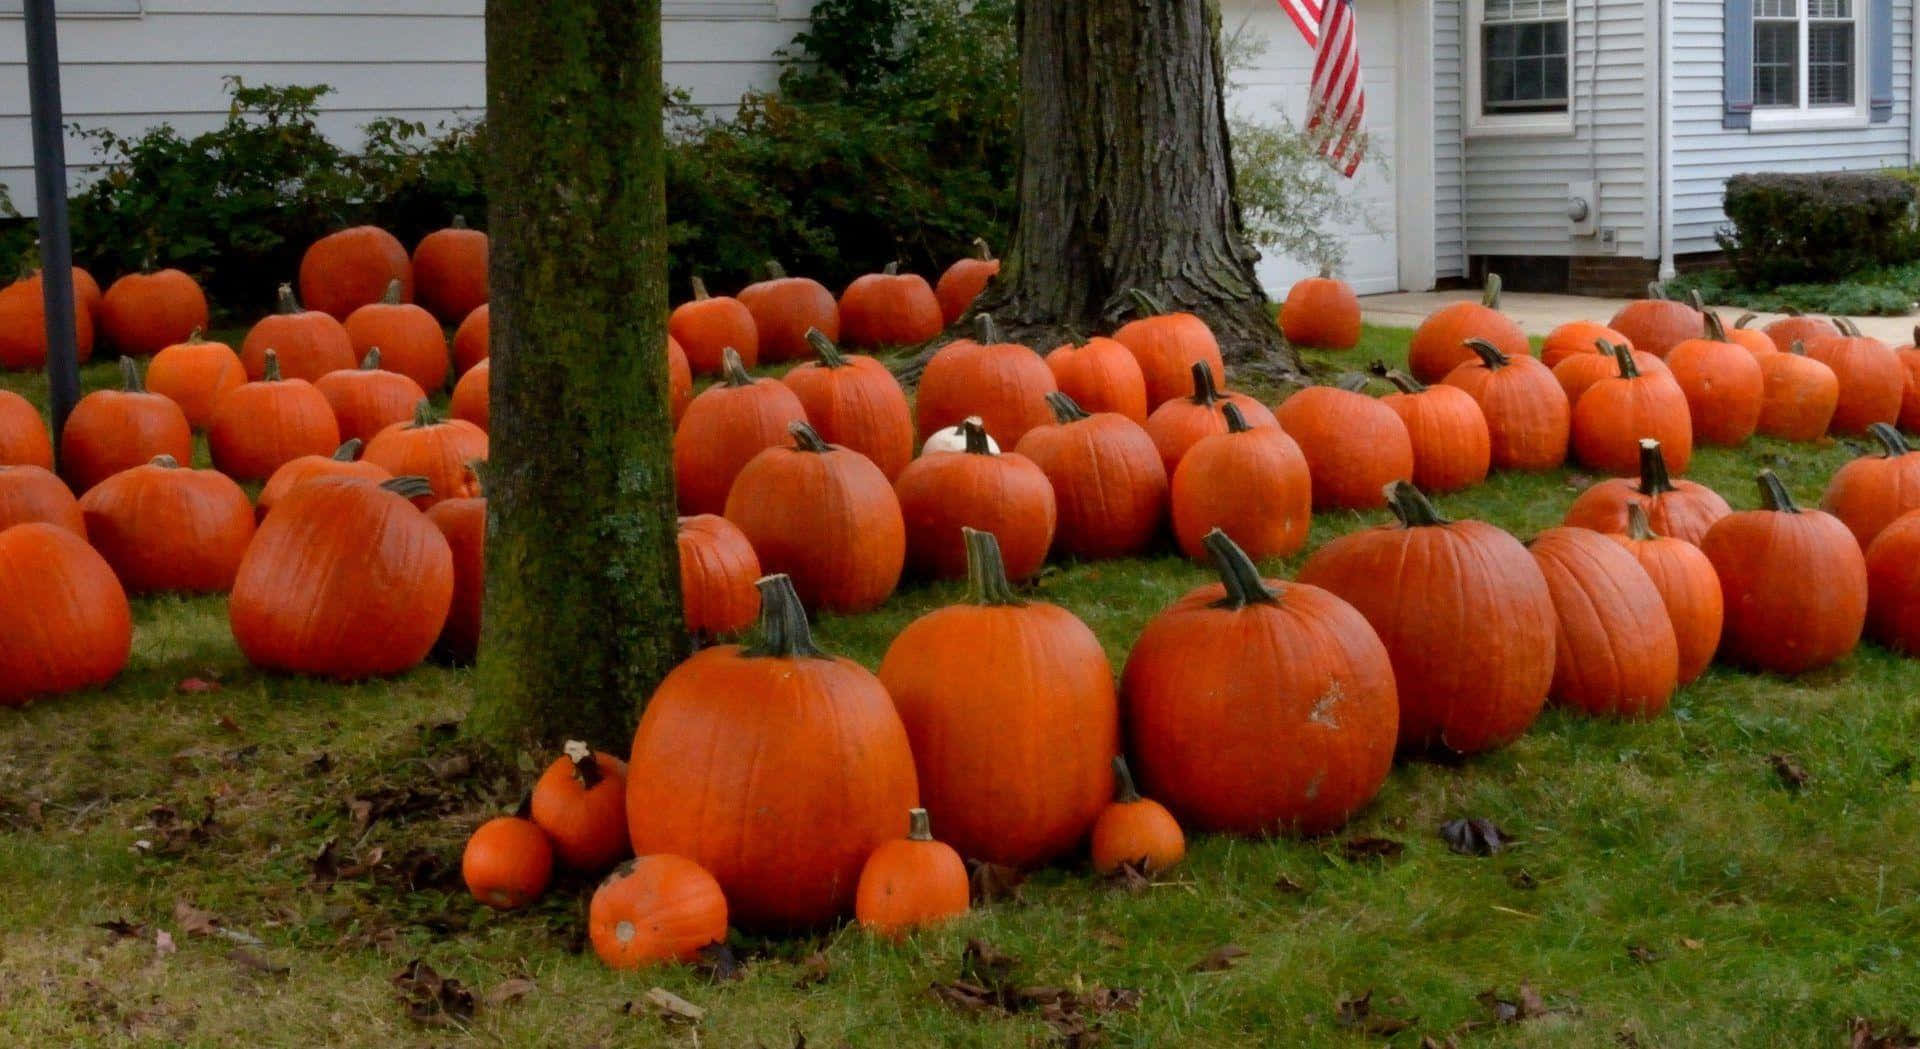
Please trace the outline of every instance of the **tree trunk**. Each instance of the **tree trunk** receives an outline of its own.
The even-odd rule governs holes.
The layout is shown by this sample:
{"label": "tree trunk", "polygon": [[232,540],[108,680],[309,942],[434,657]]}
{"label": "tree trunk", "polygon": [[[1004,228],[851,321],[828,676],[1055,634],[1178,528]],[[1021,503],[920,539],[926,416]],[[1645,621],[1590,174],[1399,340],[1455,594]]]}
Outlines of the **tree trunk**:
{"label": "tree trunk", "polygon": [[683,652],[666,358],[666,265],[660,0],[488,0],[486,14],[491,259],[492,421],[485,621],[470,734],[503,746],[552,745],[577,737],[617,752],[630,740],[639,706]]}
{"label": "tree trunk", "polygon": [[1085,333],[1111,330],[1130,313],[1129,288],[1145,290],[1169,307],[1197,313],[1213,328],[1228,359],[1286,373],[1297,370],[1298,360],[1283,344],[1253,266],[1258,257],[1245,238],[1236,196],[1225,109],[1217,0],[1022,0],[1019,11],[1023,148],[1017,228],[1001,274],[977,305],[1011,333],[1043,347],[1063,330]]}

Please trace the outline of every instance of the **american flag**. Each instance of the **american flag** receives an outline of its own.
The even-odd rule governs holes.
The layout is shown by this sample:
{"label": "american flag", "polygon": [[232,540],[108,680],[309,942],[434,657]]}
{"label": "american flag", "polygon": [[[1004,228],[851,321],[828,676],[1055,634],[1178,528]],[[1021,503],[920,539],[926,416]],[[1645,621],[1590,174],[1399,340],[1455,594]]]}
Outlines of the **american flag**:
{"label": "american flag", "polygon": [[1357,43],[1357,23],[1350,0],[1278,0],[1316,55],[1309,98],[1310,114],[1306,132],[1318,138],[1320,151],[1347,177],[1352,178],[1364,157],[1364,144],[1360,138],[1365,102]]}

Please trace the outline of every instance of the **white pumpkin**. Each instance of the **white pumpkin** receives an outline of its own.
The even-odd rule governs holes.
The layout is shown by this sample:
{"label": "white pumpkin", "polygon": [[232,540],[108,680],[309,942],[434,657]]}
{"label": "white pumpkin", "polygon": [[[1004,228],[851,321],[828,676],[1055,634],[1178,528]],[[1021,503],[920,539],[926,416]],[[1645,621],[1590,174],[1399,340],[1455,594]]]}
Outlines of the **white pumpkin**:
{"label": "white pumpkin", "polygon": [[[968,423],[978,426],[983,425],[983,420],[977,416],[970,416],[960,424],[937,431],[925,441],[921,451],[921,455],[937,453],[964,452],[967,445],[965,428]],[[988,454],[999,454],[1000,448],[989,434],[986,438]]]}

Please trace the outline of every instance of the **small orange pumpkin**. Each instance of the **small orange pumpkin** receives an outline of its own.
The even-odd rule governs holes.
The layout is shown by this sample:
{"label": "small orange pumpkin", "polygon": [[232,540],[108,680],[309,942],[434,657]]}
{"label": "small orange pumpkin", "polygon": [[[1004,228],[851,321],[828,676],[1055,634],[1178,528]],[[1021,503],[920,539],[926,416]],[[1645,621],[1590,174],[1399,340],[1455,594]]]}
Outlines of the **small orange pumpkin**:
{"label": "small orange pumpkin", "polygon": [[1605,534],[1619,534],[1628,531],[1630,507],[1637,505],[1645,510],[1655,531],[1697,545],[1714,522],[1732,512],[1728,504],[1718,493],[1703,484],[1670,478],[1665,457],[1656,439],[1640,439],[1638,479],[1611,478],[1589,486],[1573,501],[1562,524],[1590,529]]}
{"label": "small orange pumpkin", "polygon": [[673,448],[677,496],[680,514],[691,515],[723,512],[735,477],[756,454],[787,441],[789,424],[806,420],[805,408],[789,387],[772,378],[755,378],[748,374],[738,354],[723,353],[722,379],[693,398],[677,427]]}
{"label": "small orange pumpkin", "polygon": [[1376,509],[1385,507],[1385,489],[1395,481],[1412,479],[1415,464],[1411,439],[1404,421],[1390,408],[1362,392],[1366,378],[1353,373],[1336,386],[1312,386],[1298,391],[1281,403],[1275,413],[1281,428],[1294,438],[1305,457],[1311,479],[1314,509]]}
{"label": "small orange pumpkin", "polygon": [[389,426],[412,418],[416,408],[428,396],[419,384],[405,374],[383,369],[384,352],[377,346],[369,348],[359,368],[332,372],[315,381],[314,385],[332,408],[343,439],[369,440]]}
{"label": "small orange pumpkin", "polygon": [[1609,326],[1623,335],[1636,349],[1664,359],[1677,344],[1696,336],[1702,329],[1702,311],[1696,306],[1666,298],[1658,281],[1649,283],[1646,297],[1630,302],[1619,310],[1609,322]]}
{"label": "small orange pumpkin", "polygon": [[993,257],[989,246],[983,238],[976,237],[972,243],[975,251],[974,256],[956,260],[942,274],[935,286],[935,294],[941,308],[944,325],[952,325],[962,317],[1001,269],[1001,262]]}
{"label": "small orange pumpkin", "polygon": [[0,531],[21,524],[36,522],[50,523],[66,529],[83,539],[87,538],[84,516],[79,503],[71,490],[46,468],[34,464],[11,465],[0,464]]}
{"label": "small orange pumpkin", "polygon": [[303,255],[299,268],[300,297],[312,307],[343,322],[356,308],[380,301],[392,281],[400,281],[402,302],[413,301],[413,268],[407,250],[392,234],[376,226],[364,225],[333,232],[312,243]]}
{"label": "small orange pumpkin", "polygon": [[919,434],[923,439],[970,416],[981,417],[988,433],[1003,446],[1012,447],[1030,430],[1050,420],[1044,397],[1058,389],[1053,371],[1030,346],[1001,341],[992,317],[982,313],[975,317],[976,337],[955,340],[942,347],[926,364],[917,392],[916,417]]}
{"label": "small orange pumpkin", "polygon": [[1587,529],[1564,527],[1545,530],[1530,548],[1546,580],[1555,611],[1556,651],[1550,699],[1595,716],[1650,717],[1664,711],[1678,682],[1679,655],[1677,637],[1661,593],[1636,558],[1611,540]]}
{"label": "small orange pumpkin", "polygon": [[1678,683],[1684,685],[1698,678],[1710,664],[1719,643],[1724,624],[1724,600],[1713,564],[1697,546],[1677,537],[1661,536],[1652,530],[1644,505],[1629,504],[1627,532],[1609,536],[1630,552],[1650,577],[1665,604],[1676,636],[1678,656]]}
{"label": "small orange pumpkin", "polygon": [[1764,377],[1759,361],[1748,349],[1734,342],[1716,314],[1706,311],[1706,337],[1686,340],[1673,348],[1666,361],[1688,402],[1694,438],[1703,443],[1737,447],[1751,437],[1757,428],[1764,397]]}
{"label": "small orange pumpkin", "polygon": [[449,413],[452,418],[469,422],[484,432],[490,432],[490,359],[482,361],[463,375],[455,385],[449,404]]}
{"label": "small orange pumpkin", "polygon": [[302,309],[289,284],[281,284],[278,296],[278,311],[256,323],[243,340],[240,355],[249,380],[259,382],[266,376],[266,353],[272,349],[279,358],[281,373],[288,378],[312,382],[333,371],[353,368],[359,360],[353,350],[352,338],[340,320],[318,309]]}
{"label": "small orange pumpkin", "polygon": [[1801,315],[1799,311],[1789,309],[1787,315],[1765,325],[1762,331],[1772,342],[1778,352],[1788,352],[1795,343],[1801,343],[1809,346],[1820,339],[1839,335],[1839,329],[1828,319]]}
{"label": "small orange pumpkin", "polygon": [[1841,466],[1832,477],[1822,499],[1820,508],[1840,519],[1855,536],[1864,551],[1883,529],[1901,516],[1920,507],[1920,453],[1912,449],[1897,429],[1887,423],[1874,423],[1867,432],[1880,444],[1879,454],[1863,456]]}
{"label": "small orange pumpkin", "polygon": [[737,297],[752,317],[758,342],[759,363],[772,363],[806,358],[813,351],[807,337],[809,330],[817,330],[831,342],[841,338],[838,302],[825,286],[810,278],[789,276],[777,261],[766,263],[767,279],[744,287]]}
{"label": "small orange pumpkin", "polygon": [[456,375],[462,375],[482,360],[488,359],[490,355],[490,305],[482,304],[469,313],[458,325],[451,344]]}
{"label": "small orange pumpkin", "polygon": [[1189,312],[1171,312],[1149,293],[1137,288],[1128,292],[1140,316],[1115,331],[1112,337],[1133,352],[1146,384],[1148,412],[1198,389],[1192,379],[1196,365],[1206,365],[1211,386],[1225,385],[1224,363],[1216,337],[1203,320]]}
{"label": "small orange pumpkin", "polygon": [[1414,458],[1413,482],[1424,491],[1452,492],[1484,482],[1491,465],[1491,438],[1484,413],[1469,393],[1448,385],[1426,386],[1406,373],[1386,368],[1383,362],[1375,362],[1370,370],[1392,383],[1399,392],[1382,397],[1381,402],[1398,414],[1408,430]]}
{"label": "small orange pumpkin", "polygon": [[625,812],[626,763],[611,755],[594,751],[584,742],[576,740],[565,743],[562,756],[554,761],[535,784],[530,801],[530,819],[550,837],[557,860],[566,868],[589,873],[604,872],[632,853]]}
{"label": "small orange pumpkin", "polygon": [[1096,337],[1080,344],[1066,343],[1045,355],[1045,362],[1054,375],[1058,388],[1089,411],[1121,414],[1144,425],[1148,418],[1145,380],[1133,353],[1122,344],[1110,338]]}
{"label": "small orange pumpkin", "polygon": [[825,333],[815,328],[805,336],[819,360],[798,365],[787,372],[780,380],[796,394],[809,421],[824,439],[867,456],[891,482],[913,458],[914,428],[912,409],[898,381],[884,364],[869,356],[842,353]]}
{"label": "small orange pumpkin", "polygon": [[753,625],[759,613],[760,601],[756,582],[763,574],[758,557],[746,536],[733,523],[718,515],[706,514],[678,518],[677,543],[684,620],[687,631],[699,638],[728,636],[742,632]]}
{"label": "small orange pumpkin", "polygon": [[[1499,311],[1502,284],[1498,274],[1487,273],[1481,300],[1455,302],[1436,311],[1424,320],[1415,331],[1408,345],[1408,368],[1415,378],[1424,383],[1439,383],[1457,368],[1475,362],[1477,351],[1467,346],[1468,340],[1480,340],[1508,358],[1523,358],[1532,352],[1526,334],[1516,323]],[[1496,452],[1496,466],[1501,465]]]}
{"label": "small orange pumpkin", "polygon": [[0,388],[0,465],[30,465],[52,470],[54,465],[52,444],[47,424],[36,407],[20,395]]}
{"label": "small orange pumpkin", "polygon": [[37,697],[56,695],[108,683],[126,667],[132,644],[131,613],[125,593],[107,562],[79,536],[55,523],[31,522],[0,529],[0,622],[7,625],[0,633],[0,707],[19,707]]}
{"label": "small orange pumpkin", "polygon": [[1156,874],[1177,865],[1185,856],[1185,839],[1178,823],[1169,811],[1158,802],[1140,796],[1124,757],[1115,756],[1112,763],[1116,785],[1115,799],[1097,817],[1091,833],[1091,850],[1094,869],[1100,875],[1111,875],[1129,865],[1142,875]]}
{"label": "small orange pumpkin", "polygon": [[1342,350],[1351,349],[1357,344],[1361,330],[1361,310],[1354,290],[1345,282],[1332,277],[1330,270],[1322,268],[1318,276],[1299,280],[1291,286],[1278,315],[1278,323],[1286,340],[1293,344],[1317,348]]}
{"label": "small orange pumpkin", "polygon": [[173,457],[162,455],[145,464],[117,473],[86,492],[81,499],[89,542],[102,553],[130,595],[159,592],[222,593],[230,589],[255,528],[254,513],[245,493],[232,479],[216,471],[185,469]]}
{"label": "small orange pumpkin", "polygon": [[455,215],[447,228],[428,233],[416,246],[411,259],[417,300],[443,324],[456,324],[489,299],[489,273],[490,242],[486,233],[468,228],[463,216]]}
{"label": "small orange pumpkin", "polygon": [[996,452],[978,416],[961,423],[965,446],[960,452],[925,454],[911,462],[894,481],[907,535],[907,569],[918,577],[940,579],[965,577],[968,559],[963,532],[966,527],[993,533],[1000,539],[1007,576],[1018,582],[1036,575],[1043,566],[1057,526],[1057,506],[1051,481],[1036,464],[1016,452]]}
{"label": "small orange pumpkin", "polygon": [[469,664],[477,657],[483,622],[483,599],[485,587],[485,548],[487,505],[484,494],[471,497],[442,499],[427,510],[427,517],[442,533],[453,555],[454,585],[452,602],[437,647],[443,658],[457,664]]}
{"label": "small orange pumpkin", "polygon": [[160,349],[149,363],[146,380],[148,390],[166,397],[178,404],[193,429],[202,431],[210,424],[214,408],[219,398],[247,381],[245,369],[237,354],[225,343],[202,340],[197,329],[185,341]]}
{"label": "small orange pumpkin", "polygon": [[355,356],[362,358],[377,347],[382,353],[382,367],[409,378],[425,391],[439,391],[445,387],[450,367],[450,352],[444,331],[436,317],[425,308],[400,301],[401,288],[397,280],[390,284],[382,300],[357,308],[344,322]]}
{"label": "small orange pumpkin", "polygon": [[1779,351],[1772,339],[1763,331],[1746,327],[1756,316],[1752,313],[1744,313],[1737,319],[1732,327],[1726,329],[1728,340],[1748,350],[1756,359]]}
{"label": "small orange pumpkin", "polygon": [[1904,515],[1882,530],[1865,553],[1869,584],[1869,606],[1866,632],[1876,641],[1904,655],[1920,654],[1920,510]]}
{"label": "small orange pumpkin", "polygon": [[603,963],[619,971],[672,962],[696,961],[702,949],[726,939],[728,914],[726,897],[712,875],[694,861],[668,853],[641,857],[606,880],[596,890],[589,905],[588,932],[596,953]]}
{"label": "small orange pumpkin", "polygon": [[752,367],[759,362],[759,339],[754,314],[736,298],[710,296],[703,280],[696,276],[691,279],[694,298],[674,309],[669,319],[669,335],[682,347],[695,374],[716,374],[722,369],[722,350],[730,347],[738,353],[745,366]]}
{"label": "small orange pumpkin", "polygon": [[1290,556],[1304,547],[1310,533],[1313,498],[1309,462],[1291,436],[1279,427],[1249,428],[1236,405],[1229,403],[1223,407],[1229,431],[1201,439],[1182,459],[1170,483],[1171,517],[1176,538],[1184,554],[1198,561],[1206,557],[1205,539],[1213,531],[1222,531],[1255,558]]}
{"label": "small orange pumpkin", "polygon": [[1619,373],[1615,350],[1619,347],[1626,347],[1630,358],[1642,375],[1666,374],[1671,370],[1660,358],[1631,348],[1628,343],[1597,342],[1588,352],[1564,355],[1552,366],[1555,377],[1560,383],[1571,405],[1577,406],[1582,395],[1595,384],[1603,380],[1618,377]]}
{"label": "small orange pumpkin", "polygon": [[1541,470],[1557,468],[1564,463],[1570,440],[1572,407],[1553,372],[1536,359],[1525,355],[1509,355],[1489,341],[1473,338],[1466,343],[1478,359],[1459,366],[1445,376],[1444,383],[1465,390],[1479,405],[1489,428],[1491,465],[1496,469]]}
{"label": "small orange pumpkin", "polygon": [[846,344],[862,348],[919,344],[937,336],[944,326],[942,310],[933,290],[921,276],[899,273],[898,263],[889,263],[882,273],[862,276],[853,281],[842,293],[839,304],[842,339]]}
{"label": "small orange pumpkin", "polygon": [[1808,356],[1825,364],[1834,372],[1839,384],[1839,395],[1829,429],[1839,434],[1861,434],[1875,422],[1896,423],[1899,417],[1905,388],[1905,371],[1892,349],[1880,341],[1863,335],[1853,322],[1844,318],[1836,318],[1835,323],[1841,334],[1807,343],[1806,350]]}
{"label": "small orange pumpkin", "polygon": [[178,462],[191,462],[193,451],[192,431],[183,412],[171,399],[146,391],[137,363],[130,357],[121,358],[122,389],[98,390],[87,395],[75,406],[62,431],[60,475],[80,494],[114,474],[149,462],[156,456],[169,456]]}
{"label": "small orange pumpkin", "polygon": [[168,268],[151,273],[131,273],[117,279],[106,291],[99,305],[99,334],[123,354],[148,355],[172,344],[190,340],[194,334],[206,328],[210,317],[207,302],[198,282],[181,270]]}
{"label": "small orange pumpkin", "polygon": [[1594,353],[1598,343],[1604,341],[1611,345],[1627,344],[1631,349],[1631,340],[1615,330],[1597,322],[1578,320],[1558,325],[1544,338],[1539,359],[1550,368],[1557,369],[1561,362],[1569,357]]}
{"label": "small orange pumpkin", "polygon": [[[0,370],[38,370],[44,368],[47,360],[45,293],[40,275],[34,272],[0,289]],[[74,311],[77,361],[84,363],[91,359],[95,337],[95,326],[92,312],[77,280],[82,271],[76,267]]]}
{"label": "small orange pumpkin", "polygon": [[1628,349],[1614,346],[1617,375],[1590,385],[1574,406],[1571,423],[1571,444],[1577,459],[1588,467],[1615,475],[1632,475],[1638,468],[1640,439],[1651,437],[1659,442],[1670,474],[1684,474],[1691,461],[1693,433],[1686,395],[1671,375],[1641,374]]}
{"label": "small orange pumpkin", "polygon": [[1192,396],[1169,400],[1153,410],[1145,425],[1170,478],[1177,470],[1178,464],[1187,452],[1203,438],[1228,431],[1223,406],[1234,404],[1249,428],[1280,427],[1273,412],[1249,395],[1216,389],[1212,370],[1203,362],[1196,362],[1191,368]]}
{"label": "small orange pumpkin", "polygon": [[439,418],[426,398],[418,400],[412,419],[389,424],[369,440],[364,451],[365,460],[389,470],[396,477],[413,475],[427,478],[432,493],[415,500],[424,511],[441,499],[473,497],[480,493],[470,464],[488,459],[489,441],[486,433],[468,421]]}
{"label": "small orange pumpkin", "polygon": [[1130,556],[1144,552],[1160,534],[1166,519],[1169,491],[1168,475],[1151,438],[1138,424],[1116,413],[1087,414],[1065,394],[1055,392],[1046,397],[1056,423],[1030,430],[1014,450],[1039,466],[1053,484],[1058,514],[1054,547],[1058,553],[1089,559]]}
{"label": "small orange pumpkin", "polygon": [[1839,379],[1829,366],[1808,356],[1803,343],[1795,341],[1785,349],[1761,359],[1763,382],[1763,405],[1756,429],[1759,434],[1794,441],[1814,441],[1825,435],[1837,408],[1840,392]]}
{"label": "small orange pumpkin", "polygon": [[553,860],[551,846],[546,835],[530,821],[513,817],[499,817],[482,824],[469,839],[464,849],[461,866],[463,879],[473,897],[484,905],[503,910],[519,909],[536,901],[545,891],[551,879]]}
{"label": "small orange pumpkin", "polygon": [[331,455],[310,454],[290,460],[273,471],[256,498],[255,519],[264,519],[275,503],[296,487],[318,477],[329,476],[359,477],[377,484],[391,479],[393,475],[386,468],[358,459],[365,442],[352,438],[340,444]]}
{"label": "small orange pumpkin", "polygon": [[935,925],[968,911],[970,903],[970,883],[964,863],[953,847],[933,839],[927,809],[917,807],[909,810],[909,830],[906,838],[885,842],[875,849],[862,868],[856,894],[855,917],[861,925],[881,935],[897,939],[914,930]]}

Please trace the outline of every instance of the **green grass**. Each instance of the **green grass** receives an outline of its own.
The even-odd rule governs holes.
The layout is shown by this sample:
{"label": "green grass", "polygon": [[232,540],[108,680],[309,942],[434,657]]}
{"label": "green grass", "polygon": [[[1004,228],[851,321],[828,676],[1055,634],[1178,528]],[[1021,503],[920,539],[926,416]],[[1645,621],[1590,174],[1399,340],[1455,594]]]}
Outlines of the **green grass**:
{"label": "green grass", "polygon": [[[399,679],[345,687],[255,673],[235,651],[219,599],[137,601],[134,662],[113,687],[0,714],[0,1045],[756,1045],[965,1046],[1050,1045],[1053,1033],[1037,1012],[985,1018],[942,1005],[927,988],[959,975],[964,943],[974,937],[1018,957],[1020,984],[1140,989],[1139,1010],[1100,1017],[1103,1044],[1119,1046],[1418,1046],[1422,1033],[1468,1046],[1845,1046],[1851,1017],[1920,1025],[1920,712],[1920,666],[1868,645],[1838,667],[1794,681],[1714,669],[1651,723],[1612,723],[1552,710],[1515,746],[1465,763],[1402,762],[1375,803],[1340,835],[1311,841],[1202,838],[1165,883],[1135,894],[1097,884],[1078,861],[1035,875],[1018,903],[998,903],[947,929],[892,946],[847,928],[773,944],[741,943],[754,957],[741,981],[716,985],[692,970],[616,975],[580,951],[585,885],[566,882],[531,912],[497,915],[473,904],[445,872],[472,826],[515,803],[527,769],[460,771],[464,754],[452,728],[471,700],[467,673],[429,666]],[[1060,567],[1036,591],[1086,618],[1118,664],[1145,621],[1207,573],[1172,556]],[[1769,464],[1809,503],[1851,448],[1758,442],[1743,451],[1701,450],[1691,475],[1752,507],[1752,471]],[[1557,521],[1583,480],[1566,471],[1509,477],[1440,501],[1449,514],[1492,519],[1525,538]],[[513,976],[530,977],[537,989],[450,1028],[411,1021],[388,979],[416,956],[482,994]],[[944,585],[907,589],[875,614],[820,622],[823,644],[873,667],[900,626],[959,593]],[[1462,815],[1492,819],[1518,842],[1490,859],[1449,854],[1435,829]],[[286,973],[264,973],[230,958],[231,939],[191,935],[174,911],[185,902],[264,942],[251,950]],[[622,1008],[658,985],[707,1010],[697,1031]],[[1415,1019],[1402,1034],[1370,1034],[1340,1023],[1338,1003],[1372,989],[1375,1013]],[[1494,1025],[1482,991],[1513,999],[1526,982],[1553,1013]],[[1404,332],[1371,328],[1359,354],[1315,356],[1319,365],[1403,355]],[[1405,845],[1397,860],[1348,860],[1341,846],[1351,837],[1386,837]],[[1345,512],[1316,518],[1314,545],[1380,518]],[[310,861],[329,840],[340,865],[373,869],[317,884]],[[1194,963],[1229,942],[1248,952],[1226,972],[1190,972]],[[1768,763],[1781,753],[1807,770],[1804,789],[1789,789]],[[826,979],[798,987],[816,950],[826,956]],[[95,928],[120,918],[147,926],[139,938]],[[370,824],[355,824],[354,799],[381,802]],[[187,678],[219,680],[218,692],[182,694]],[[43,394],[39,379],[7,375],[0,384]],[[203,835],[182,832],[211,805],[214,821]],[[178,813],[172,834],[154,822],[161,804]],[[88,386],[112,382],[111,366],[92,365]],[[178,953],[156,954],[158,930],[170,933]]]}

